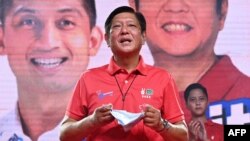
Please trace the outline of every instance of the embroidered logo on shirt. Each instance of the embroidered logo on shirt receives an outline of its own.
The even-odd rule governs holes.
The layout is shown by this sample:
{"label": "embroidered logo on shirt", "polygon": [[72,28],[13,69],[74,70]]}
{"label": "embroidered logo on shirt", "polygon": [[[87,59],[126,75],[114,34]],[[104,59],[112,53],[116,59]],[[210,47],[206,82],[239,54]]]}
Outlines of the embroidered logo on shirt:
{"label": "embroidered logo on shirt", "polygon": [[153,90],[151,89],[146,88],[142,88],[141,91],[142,98],[151,98],[153,94]]}
{"label": "embroidered logo on shirt", "polygon": [[23,141],[23,139],[19,137],[14,133],[13,136],[7,141]]}
{"label": "embroidered logo on shirt", "polygon": [[1,140],[10,141],[23,141],[23,138],[19,137],[16,133],[2,132],[0,132],[0,140],[3,141]]}
{"label": "embroidered logo on shirt", "polygon": [[114,91],[106,92],[105,93],[100,90],[99,90],[95,93],[97,93],[99,99],[102,99],[108,96],[113,96],[113,92]]}

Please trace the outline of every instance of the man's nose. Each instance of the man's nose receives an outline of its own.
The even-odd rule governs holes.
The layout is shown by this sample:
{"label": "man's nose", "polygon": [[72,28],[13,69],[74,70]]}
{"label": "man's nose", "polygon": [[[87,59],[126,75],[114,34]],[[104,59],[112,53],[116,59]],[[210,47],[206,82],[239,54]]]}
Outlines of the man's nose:
{"label": "man's nose", "polygon": [[127,34],[129,30],[128,26],[127,25],[123,25],[121,28],[121,34]]}
{"label": "man's nose", "polygon": [[196,100],[196,104],[198,105],[202,102],[200,100]]}
{"label": "man's nose", "polygon": [[62,43],[61,36],[60,31],[61,33],[60,29],[57,28],[56,25],[52,24],[48,24],[46,25],[45,25],[36,31],[35,35],[37,39],[37,46],[47,50],[49,50],[53,48],[56,48],[61,47]]}
{"label": "man's nose", "polygon": [[165,10],[163,11],[170,12],[177,12],[175,13],[182,12],[187,12],[189,9],[189,7],[186,1],[188,0],[166,0],[166,1],[163,8]]}

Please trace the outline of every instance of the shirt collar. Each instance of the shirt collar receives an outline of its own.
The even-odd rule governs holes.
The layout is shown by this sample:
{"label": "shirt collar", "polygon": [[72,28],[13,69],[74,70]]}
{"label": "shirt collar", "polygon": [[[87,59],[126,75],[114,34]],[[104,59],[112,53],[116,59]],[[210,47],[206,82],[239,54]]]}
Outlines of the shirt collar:
{"label": "shirt collar", "polygon": [[204,124],[210,126],[214,125],[214,122],[211,122],[213,121],[208,119]]}
{"label": "shirt collar", "polygon": [[[0,131],[1,133],[0,140],[6,140],[17,139],[21,140],[30,141],[30,138],[23,133],[22,125],[21,125],[19,112],[18,108],[18,104],[16,104],[15,107],[16,108],[12,110],[1,118],[0,121]],[[1,122],[5,121],[4,122],[4,123]]]}
{"label": "shirt collar", "polygon": [[[7,139],[13,138],[17,138],[21,140],[30,141],[30,138],[26,135],[23,133],[22,124],[20,119],[21,119],[19,112],[18,103],[17,103],[14,110],[12,110],[7,114],[0,119],[0,134],[3,134],[0,136],[0,140],[4,139],[2,138],[9,140]],[[43,135],[39,136],[38,141],[43,140],[52,140],[57,141],[59,136],[60,125],[62,124],[63,120],[55,127],[55,128],[42,134]]]}
{"label": "shirt collar", "polygon": [[[242,74],[233,64],[229,56],[224,55],[222,56],[218,56],[219,60],[212,66],[200,80],[199,83],[201,83],[205,85],[210,91],[213,95],[210,95],[210,99],[215,99],[217,100],[224,99],[229,92],[229,91],[235,84],[239,78],[240,76],[241,78]],[[215,80],[214,82],[215,78],[217,78],[216,81]],[[224,84],[222,85],[217,85],[219,84]]]}
{"label": "shirt collar", "polygon": [[[143,75],[146,75],[147,73],[147,65],[145,64],[143,59],[141,55],[140,54],[139,61],[139,62],[134,71],[131,72],[136,73]],[[107,68],[108,73],[111,75],[113,75],[119,71],[123,69],[115,63],[117,62],[114,61],[114,57],[112,55],[112,57],[109,64]]]}

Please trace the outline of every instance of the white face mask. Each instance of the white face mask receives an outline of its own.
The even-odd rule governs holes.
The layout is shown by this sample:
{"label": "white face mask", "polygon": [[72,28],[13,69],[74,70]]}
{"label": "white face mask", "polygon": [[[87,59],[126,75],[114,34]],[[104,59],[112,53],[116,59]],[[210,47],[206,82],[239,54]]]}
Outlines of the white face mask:
{"label": "white face mask", "polygon": [[119,125],[123,126],[124,131],[128,131],[136,124],[144,117],[144,112],[138,113],[134,113],[128,112],[124,110],[112,110],[111,113],[117,120]]}

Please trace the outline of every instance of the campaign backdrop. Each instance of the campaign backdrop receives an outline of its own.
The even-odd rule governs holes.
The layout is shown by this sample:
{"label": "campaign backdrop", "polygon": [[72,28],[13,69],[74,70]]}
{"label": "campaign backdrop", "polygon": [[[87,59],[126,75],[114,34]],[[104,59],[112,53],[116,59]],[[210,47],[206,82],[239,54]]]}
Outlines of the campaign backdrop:
{"label": "campaign backdrop", "polygon": [[[250,77],[250,20],[249,16],[250,10],[250,0],[229,0],[229,9],[224,29],[220,32],[215,46],[215,50],[216,54],[226,54],[230,56],[232,60],[234,65],[242,72]],[[17,90],[16,85],[15,78],[8,64],[7,57],[5,56],[0,56],[0,116],[3,115],[15,106],[17,98]],[[101,27],[101,28],[104,33],[104,22],[110,12],[115,8],[122,5],[128,5],[128,0],[96,0],[97,18],[97,25]],[[99,52],[96,56],[91,58],[88,68],[91,68],[103,65],[108,63],[112,54],[110,50],[106,44],[104,40]],[[144,58],[145,62],[149,64],[154,64],[151,54],[146,44],[142,49],[141,54]],[[247,112],[246,118],[250,119],[250,114]],[[235,120],[241,120],[242,116],[238,116]],[[218,120],[217,122],[221,123],[222,121]],[[250,107],[245,107],[249,109]]]}

